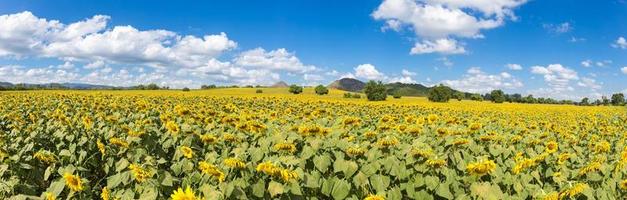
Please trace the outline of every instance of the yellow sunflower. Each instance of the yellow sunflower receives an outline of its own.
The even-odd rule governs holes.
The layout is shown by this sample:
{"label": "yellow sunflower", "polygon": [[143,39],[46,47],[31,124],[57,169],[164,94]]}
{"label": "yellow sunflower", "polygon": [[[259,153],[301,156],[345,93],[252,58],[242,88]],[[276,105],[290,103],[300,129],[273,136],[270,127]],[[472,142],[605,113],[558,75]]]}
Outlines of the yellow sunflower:
{"label": "yellow sunflower", "polygon": [[197,198],[192,190],[188,185],[187,187],[184,191],[182,188],[179,188],[172,193],[170,197],[171,197],[172,200],[196,200]]}

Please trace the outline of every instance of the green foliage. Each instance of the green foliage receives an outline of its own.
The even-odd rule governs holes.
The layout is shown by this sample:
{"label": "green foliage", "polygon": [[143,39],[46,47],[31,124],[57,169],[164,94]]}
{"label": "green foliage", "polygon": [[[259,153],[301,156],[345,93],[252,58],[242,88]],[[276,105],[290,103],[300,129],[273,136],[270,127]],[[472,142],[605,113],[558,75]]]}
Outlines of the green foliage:
{"label": "green foliage", "polygon": [[263,90],[262,89],[258,89],[257,88],[256,93],[263,93]]}
{"label": "green foliage", "polygon": [[290,93],[295,94],[299,94],[303,92],[303,88],[304,87],[300,86],[294,84],[290,86],[288,90]]}
{"label": "green foliage", "polygon": [[402,96],[400,92],[396,92],[393,94],[393,98],[398,99],[400,99]]}
{"label": "green foliage", "polygon": [[441,84],[442,85],[435,86],[429,90],[428,99],[433,102],[448,102],[449,100],[452,96],[452,92],[453,92],[451,88],[447,86],[445,86]]}
{"label": "green foliage", "polygon": [[611,104],[616,106],[620,106],[625,104],[625,97],[623,93],[616,93],[612,95],[611,100]]}
{"label": "green foliage", "polygon": [[347,92],[343,94],[343,98],[351,98],[351,93]]}
{"label": "green foliage", "polygon": [[473,94],[470,96],[471,101],[472,100],[475,101],[483,101],[483,97],[479,94],[475,94],[477,93]]}
{"label": "green foliage", "polygon": [[191,91],[190,90],[190,89],[186,87],[185,87],[181,90],[185,92]]}
{"label": "green foliage", "polygon": [[351,95],[351,97],[355,99],[360,99],[361,97],[361,95],[359,94],[355,94],[357,93]]}
{"label": "green foliage", "polygon": [[459,101],[463,100],[464,98],[464,94],[461,92],[455,92],[454,97]]}
{"label": "green foliage", "polygon": [[501,103],[505,102],[506,98],[504,92],[501,90],[492,90],[490,94],[492,101],[492,102],[497,103]]}
{"label": "green foliage", "polygon": [[376,82],[372,80],[368,82],[367,82],[364,88],[364,92],[366,96],[369,101],[382,101],[386,100],[387,96],[386,90],[385,86],[381,83],[381,81]]}
{"label": "green foliage", "polygon": [[328,94],[329,90],[324,86],[323,85],[319,85],[315,87],[315,93],[319,95],[324,95]]}

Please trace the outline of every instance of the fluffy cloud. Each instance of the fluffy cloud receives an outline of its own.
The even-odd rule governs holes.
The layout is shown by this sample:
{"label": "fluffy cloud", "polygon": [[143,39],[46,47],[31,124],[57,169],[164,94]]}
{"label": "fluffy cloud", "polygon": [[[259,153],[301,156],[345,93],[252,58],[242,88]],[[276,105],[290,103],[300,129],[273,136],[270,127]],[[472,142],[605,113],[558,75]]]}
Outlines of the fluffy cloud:
{"label": "fluffy cloud", "polygon": [[489,92],[496,89],[514,89],[523,87],[524,85],[521,81],[517,79],[510,74],[505,72],[498,74],[488,74],[482,71],[477,67],[473,67],[468,69],[467,73],[459,80],[443,80],[442,83],[451,87],[455,89],[467,92],[478,93],[482,93]]}
{"label": "fluffy cloud", "polygon": [[627,49],[627,40],[623,37],[619,37],[612,45],[614,48]]}
{"label": "fluffy cloud", "polygon": [[273,70],[284,70],[290,72],[294,72],[303,73],[313,71],[317,67],[309,65],[304,65],[294,54],[289,52],[283,48],[271,51],[267,51],[262,48],[258,48],[243,52],[235,58],[235,63],[240,66],[254,68],[259,68]]}
{"label": "fluffy cloud", "polygon": [[595,79],[591,78],[583,77],[578,83],[577,85],[581,87],[589,88],[595,90],[601,89],[602,87]]}
{"label": "fluffy cloud", "polygon": [[402,76],[400,77],[395,77],[391,78],[386,82],[391,83],[397,83],[395,82],[404,83],[416,83],[418,82],[411,77],[409,76]]}
{"label": "fluffy cloud", "polygon": [[506,67],[511,70],[517,70],[515,71],[521,70],[523,69],[521,65],[519,64],[506,64]]}
{"label": "fluffy cloud", "polygon": [[216,35],[206,35],[201,38],[188,35],[179,35],[173,32],[165,30],[139,30],[131,26],[116,26],[110,29],[106,29],[109,16],[99,15],[77,22],[65,25],[56,20],[49,20],[38,17],[29,12],[18,13],[0,16],[0,56],[37,56],[57,58],[68,60],[76,60],[93,61],[104,60],[115,63],[140,64],[156,67],[195,67],[201,65],[209,60],[218,56],[225,51],[235,48],[237,44],[229,39],[224,33]]}
{"label": "fluffy cloud", "polygon": [[[233,58],[229,61],[220,60],[223,54],[236,48],[238,44],[223,33],[199,37],[190,35],[181,35],[171,31],[158,29],[152,30],[140,30],[130,25],[107,27],[110,16],[98,15],[73,23],[65,24],[55,20],[50,20],[38,17],[27,11],[14,14],[0,15],[0,56],[7,58],[21,58],[25,57],[42,58],[55,58],[65,63],[52,68],[4,66],[2,70],[8,76],[0,78],[1,81],[22,82],[82,82],[123,86],[127,84],[136,84],[153,82],[174,87],[183,86],[192,87],[208,83],[243,84],[269,84],[280,80],[280,73],[303,74],[307,80],[320,80],[321,76],[314,73],[322,71],[312,65],[303,64],[294,53],[282,48],[266,51],[263,47],[232,54]],[[83,71],[74,68],[73,63],[81,63]],[[152,70],[145,70],[145,66]]]}
{"label": "fluffy cloud", "polygon": [[552,33],[559,34],[570,32],[573,29],[570,23],[566,22],[560,24],[554,25],[556,24],[544,24],[543,27],[547,30]]}
{"label": "fluffy cloud", "polygon": [[552,64],[546,67],[540,66],[533,66],[530,71],[535,74],[543,75],[545,81],[553,90],[558,92],[561,91],[572,91],[575,89],[571,86],[570,81],[577,80],[579,79],[577,72],[569,68],[564,67],[560,64]]}
{"label": "fluffy cloud", "polygon": [[362,64],[354,68],[355,72],[355,76],[358,78],[363,78],[369,80],[381,80],[386,79],[386,76],[382,73],[377,70],[374,65],[370,64]]}
{"label": "fluffy cloud", "polygon": [[589,59],[587,60],[585,60],[581,62],[581,65],[585,67],[589,67],[591,66],[593,62]]}
{"label": "fluffy cloud", "polygon": [[394,30],[400,30],[405,26],[410,27],[418,37],[424,39],[421,42],[417,42],[411,52],[412,54],[431,53],[442,53],[447,54],[464,53],[465,49],[450,37],[473,38],[482,38],[481,30],[492,29],[500,26],[504,24],[504,20],[508,17],[515,18],[512,9],[526,3],[526,0],[487,0],[471,1],[449,0],[384,0],[372,14],[372,17],[377,20],[382,20],[386,22],[385,27]]}
{"label": "fluffy cloud", "polygon": [[627,74],[627,65],[626,67],[622,67],[621,70],[621,71],[623,74]]}
{"label": "fluffy cloud", "polygon": [[445,54],[461,54],[466,53],[465,48],[461,45],[454,39],[446,38],[438,39],[434,41],[424,40],[420,43],[415,43],[415,46],[411,49],[410,54],[414,55],[417,54],[438,53]]}
{"label": "fluffy cloud", "polygon": [[413,76],[417,75],[417,73],[404,69],[402,69],[401,74],[402,76],[406,76],[410,77],[408,76]]}

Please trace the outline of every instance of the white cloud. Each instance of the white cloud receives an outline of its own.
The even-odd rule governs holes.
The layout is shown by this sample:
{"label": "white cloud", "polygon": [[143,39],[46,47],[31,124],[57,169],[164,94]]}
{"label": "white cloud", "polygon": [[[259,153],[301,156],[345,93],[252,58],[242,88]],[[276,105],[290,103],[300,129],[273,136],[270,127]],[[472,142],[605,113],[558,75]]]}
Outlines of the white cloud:
{"label": "white cloud", "polygon": [[[408,26],[418,37],[422,38],[422,42],[417,42],[411,52],[412,54],[429,53],[442,53],[446,54],[459,53],[463,53],[466,51],[451,37],[470,38],[482,38],[481,30],[492,29],[503,25],[506,18],[516,18],[512,10],[517,7],[527,2],[526,0],[485,0],[471,1],[449,0],[384,0],[372,14],[372,17],[377,20],[382,20],[386,22],[384,29],[400,30],[404,26]],[[435,48],[443,45],[442,41],[448,41],[449,47],[442,51],[442,48]]]}
{"label": "white cloud", "polygon": [[466,53],[465,48],[454,39],[446,38],[438,39],[434,41],[427,40],[423,40],[420,44],[418,41],[412,49],[411,48],[410,54],[414,55],[417,54],[438,53],[445,54],[461,54]]}
{"label": "white cloud", "polygon": [[521,65],[519,64],[506,64],[506,67],[511,70],[517,70],[515,71],[521,70],[523,69]]}
{"label": "white cloud", "polygon": [[382,73],[378,71],[374,65],[370,64],[362,64],[354,68],[355,72],[355,76],[358,78],[363,78],[369,80],[381,80],[386,79],[386,76]]}
{"label": "white cloud", "polygon": [[627,74],[627,66],[621,68],[621,72],[624,74]]}
{"label": "white cloud", "polygon": [[614,48],[627,49],[627,40],[623,37],[619,37],[612,45]]}
{"label": "white cloud", "polygon": [[565,91],[571,91],[575,89],[570,85],[570,81],[579,80],[577,72],[569,68],[564,67],[560,64],[551,64],[547,67],[539,66],[533,66],[531,72],[537,74],[543,75],[545,81],[552,90],[556,92]]}
{"label": "white cloud", "polygon": [[489,92],[496,89],[514,89],[523,87],[524,85],[521,81],[517,79],[510,74],[505,72],[498,74],[488,74],[484,72],[478,67],[471,67],[467,72],[461,79],[457,80],[443,80],[442,83],[451,87],[458,90],[465,91],[463,92],[482,93]]}
{"label": "white cloud", "polygon": [[100,60],[96,61],[95,61],[87,64],[83,66],[83,68],[88,69],[95,69],[100,68],[104,66],[105,66],[105,65],[104,61]]}
{"label": "white cloud", "polygon": [[417,73],[404,69],[402,69],[401,74],[403,76],[404,76],[408,77],[417,75]]}
{"label": "white cloud", "polygon": [[587,60],[585,60],[581,62],[581,65],[585,67],[589,67],[591,66],[593,62],[589,59]]}
{"label": "white cloud", "polygon": [[[98,15],[73,23],[65,24],[58,21],[39,18],[28,11],[14,14],[0,15],[0,56],[11,58],[55,58],[66,63],[54,67],[61,70],[58,77],[53,69],[31,67],[32,71],[28,72],[30,67],[4,68],[5,73],[10,70],[14,76],[24,76],[1,79],[14,82],[55,81],[62,80],[113,85],[136,84],[154,82],[175,87],[180,86],[192,87],[207,83],[242,84],[269,84],[280,80],[280,73],[295,74],[306,74],[306,79],[321,79],[321,76],[313,73],[322,71],[312,65],[303,64],[294,53],[282,48],[270,51],[260,48],[234,53],[231,61],[218,60],[225,52],[233,50],[237,47],[237,43],[229,39],[225,33],[201,36],[183,35],[167,30],[158,29],[150,30],[140,30],[130,25],[107,27],[110,16]],[[64,71],[72,68],[74,63],[80,63],[84,69],[91,70],[88,74],[74,74],[79,71]],[[130,70],[127,66],[133,66]],[[144,67],[149,67],[147,71]]]}
{"label": "white cloud", "polygon": [[395,77],[391,78],[386,82],[391,83],[397,83],[395,82],[404,83],[418,83],[412,77],[408,76],[402,76],[400,77]]}
{"label": "white cloud", "polygon": [[598,61],[594,64],[596,64],[596,66],[601,67],[603,67],[607,65],[612,64],[612,61],[610,60],[604,60],[602,61]]}
{"label": "white cloud", "polygon": [[442,62],[443,65],[449,67],[453,66],[454,64],[453,62],[446,57],[440,57],[442,58],[438,58],[437,60]]}
{"label": "white cloud", "polygon": [[596,82],[596,80],[592,78],[583,77],[582,79],[581,77],[581,81],[579,81],[577,85],[581,87],[589,88],[595,90],[601,89],[602,87],[600,83]]}
{"label": "white cloud", "polygon": [[268,52],[262,48],[257,48],[243,52],[234,59],[235,63],[240,66],[252,68],[259,68],[273,70],[284,70],[290,72],[304,73],[316,70],[315,66],[308,65],[304,65],[295,55],[282,48]]}
{"label": "white cloud", "polygon": [[179,35],[173,32],[165,30],[139,30],[131,26],[116,26],[110,29],[106,29],[109,16],[97,15],[91,18],[66,25],[56,20],[49,20],[38,17],[27,11],[19,13],[0,16],[0,56],[35,56],[56,58],[68,60],[79,60],[90,61],[105,60],[112,63],[141,64],[157,67],[194,67],[202,64],[226,51],[233,49],[238,45],[223,33],[216,35],[206,35],[201,38],[188,35]]}
{"label": "white cloud", "polygon": [[573,28],[569,22],[563,22],[565,23],[557,24],[558,25],[552,24],[544,24],[543,27],[548,30],[548,31],[556,34],[560,34],[570,32]]}

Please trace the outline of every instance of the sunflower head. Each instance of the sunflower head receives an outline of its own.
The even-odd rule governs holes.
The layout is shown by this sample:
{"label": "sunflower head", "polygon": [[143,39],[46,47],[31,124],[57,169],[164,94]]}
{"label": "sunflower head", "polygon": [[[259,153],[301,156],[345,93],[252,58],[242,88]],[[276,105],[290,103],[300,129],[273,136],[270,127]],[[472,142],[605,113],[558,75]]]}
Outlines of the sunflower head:
{"label": "sunflower head", "polygon": [[179,188],[172,193],[171,195],[171,199],[174,200],[196,200],[197,198],[192,190],[188,185],[184,191],[182,188]]}
{"label": "sunflower head", "polygon": [[77,192],[83,190],[82,180],[81,179],[78,175],[74,175],[70,173],[66,173],[62,176],[65,180],[66,185],[73,191]]}
{"label": "sunflower head", "polygon": [[193,156],[193,150],[190,148],[186,146],[181,146],[180,149],[183,156],[189,159],[191,159]]}

